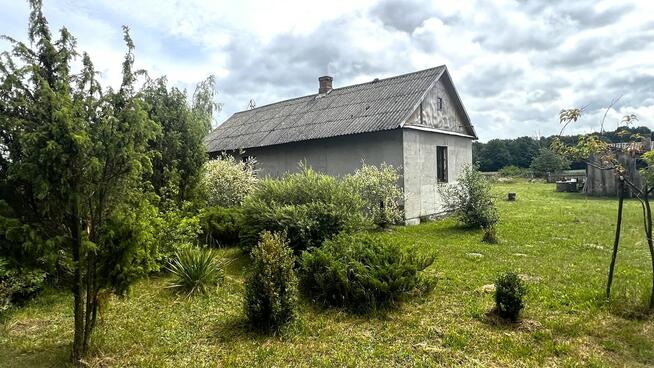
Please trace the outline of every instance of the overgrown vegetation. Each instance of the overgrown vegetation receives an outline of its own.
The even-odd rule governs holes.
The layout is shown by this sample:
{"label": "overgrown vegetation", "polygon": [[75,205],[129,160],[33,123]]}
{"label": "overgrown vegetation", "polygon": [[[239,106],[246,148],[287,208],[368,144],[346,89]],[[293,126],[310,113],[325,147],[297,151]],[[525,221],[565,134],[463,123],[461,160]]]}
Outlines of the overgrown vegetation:
{"label": "overgrown vegetation", "polygon": [[229,208],[221,207],[209,207],[202,211],[199,217],[200,225],[202,229],[202,236],[206,244],[210,246],[215,247],[235,245],[239,243],[239,234],[241,230],[243,222],[243,213],[240,207],[233,207]]}
{"label": "overgrown vegetation", "polygon": [[469,166],[464,168],[463,172],[456,183],[445,186],[438,186],[439,192],[443,199],[445,210],[453,214],[464,226],[472,228],[481,228],[485,230],[484,241],[493,243],[496,242],[495,231],[495,226],[499,219],[499,214],[494,203],[489,182],[474,166]]}
{"label": "overgrown vegetation", "polygon": [[526,287],[523,282],[517,274],[511,272],[507,272],[498,276],[495,282],[495,307],[497,312],[500,317],[513,321],[518,320],[520,312],[524,307],[523,299],[527,291]]}
{"label": "overgrown vegetation", "polygon": [[320,248],[312,248],[302,253],[300,264],[301,289],[311,298],[325,305],[343,307],[358,313],[363,313],[391,307],[408,294],[417,291],[426,291],[431,283],[422,276],[422,271],[433,263],[433,257],[421,257],[403,251],[395,244],[368,234],[361,233],[353,235],[343,234],[331,240],[327,240]]}
{"label": "overgrown vegetation", "polygon": [[[642,211],[637,200],[625,199],[622,238],[612,300],[607,302],[603,294],[614,228],[616,207],[615,199],[587,197],[577,193],[555,193],[552,184],[518,182],[492,186],[495,197],[511,192],[519,193],[519,202],[496,201],[503,220],[496,225],[502,237],[502,247],[480,244],[481,230],[461,230],[455,219],[446,219],[374,234],[406,252],[436,257],[433,265],[425,270],[425,276],[436,281],[433,291],[420,297],[411,297],[386,313],[362,316],[334,308],[317,308],[306,298],[299,303],[296,320],[280,337],[267,337],[252,333],[244,327],[243,282],[250,259],[237,248],[216,249],[221,258],[230,261],[224,281],[210,297],[174,298],[166,287],[172,279],[168,275],[148,277],[134,284],[127,298],[110,298],[102,314],[102,328],[97,328],[88,366],[163,367],[192,366],[358,366],[364,364],[377,367],[418,366],[528,366],[649,367],[654,365],[654,333],[651,314],[647,312],[650,260],[642,239]],[[0,320],[0,355],[14,367],[65,366],[70,354],[72,304],[68,293],[49,288],[22,308],[12,308]],[[485,290],[505,269],[520,274],[529,289],[519,323],[497,324],[486,315],[494,305],[494,294]]]}
{"label": "overgrown vegetation", "polygon": [[403,217],[403,212],[401,211],[400,204],[402,200],[402,192],[399,186],[400,176],[398,170],[390,165],[383,164],[379,167],[363,163],[361,168],[357,169],[356,173],[346,176],[345,181],[346,185],[348,186],[364,200],[364,210],[367,217],[378,227],[385,228],[390,225],[399,223]]}
{"label": "overgrown vegetation", "polygon": [[187,105],[185,94],[175,89],[168,90],[164,79],[152,81],[142,89],[137,88],[137,80],[144,72],[134,70],[135,48],[127,27],[122,28],[127,51],[122,64],[122,80],[118,88],[102,88],[90,56],[77,50],[75,38],[63,27],[57,39],[52,35],[39,0],[30,0],[28,44],[6,37],[13,49],[0,55],[0,203],[0,256],[8,262],[11,290],[24,279],[22,290],[37,290],[34,275],[46,274],[48,281],[58,286],[68,287],[73,297],[74,328],[71,359],[80,366],[89,350],[102,300],[111,293],[124,295],[133,281],[150,272],[158,271],[170,252],[178,245],[175,240],[168,245],[163,237],[172,232],[167,223],[164,229],[159,228],[171,211],[182,211],[186,217],[185,203],[191,199],[201,201],[197,195],[197,179],[205,159],[202,139],[210,127],[213,113],[218,106],[213,102],[213,83],[211,78],[200,85],[191,106]]}
{"label": "overgrown vegetation", "polygon": [[241,234],[242,246],[247,250],[257,243],[260,235],[263,231],[278,232],[287,234],[289,245],[296,253],[309,247],[319,247],[325,239],[329,239],[342,232],[349,232],[363,228],[366,224],[363,214],[363,200],[342,181],[330,176],[316,172],[304,166],[300,172],[289,175],[279,180],[267,179],[261,181],[252,195],[245,199],[243,206],[244,221]]}
{"label": "overgrown vegetation", "polygon": [[294,269],[294,258],[292,250],[287,246],[285,235],[278,233],[263,232],[260,242],[251,250],[252,265],[245,282],[245,311],[250,324],[257,329],[269,332],[277,332],[292,320],[296,314],[298,300],[297,289],[297,279]]}
{"label": "overgrown vegetation", "polygon": [[202,180],[202,186],[206,195],[207,205],[212,206],[232,207],[240,205],[248,195],[252,193],[255,189],[257,182],[254,169],[255,161],[251,160],[245,161],[237,161],[232,155],[224,155],[206,163],[205,171]]}

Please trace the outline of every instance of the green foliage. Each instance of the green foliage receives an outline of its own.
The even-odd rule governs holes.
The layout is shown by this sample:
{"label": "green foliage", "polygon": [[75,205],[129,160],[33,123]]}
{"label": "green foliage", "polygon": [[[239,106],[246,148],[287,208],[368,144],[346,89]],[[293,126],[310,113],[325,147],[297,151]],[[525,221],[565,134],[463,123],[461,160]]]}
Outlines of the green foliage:
{"label": "green foliage", "polygon": [[177,291],[185,293],[189,297],[195,294],[206,294],[223,280],[225,264],[212,249],[204,249],[195,247],[190,245],[186,245],[176,252],[174,258],[169,262],[168,269],[174,277],[169,287]]}
{"label": "green foliage", "polygon": [[366,225],[363,215],[363,200],[342,182],[333,177],[318,173],[309,168],[303,168],[301,172],[289,175],[279,180],[268,179],[260,181],[255,192],[243,202],[244,219],[241,237],[242,245],[247,249],[256,244],[262,231],[282,232],[287,235],[290,247],[298,252],[309,247],[318,247],[324,241],[343,231],[350,232],[361,228]]}
{"label": "green foliage", "polygon": [[44,287],[46,273],[40,270],[23,268],[11,268],[10,262],[3,258],[0,258],[0,314],[14,305],[19,305],[37,295]]}
{"label": "green foliage", "polygon": [[486,229],[492,229],[499,220],[499,215],[494,203],[491,193],[491,187],[488,181],[475,167],[467,166],[463,171],[457,182],[449,185],[439,186],[438,190],[444,202],[444,206],[445,210],[454,214],[461,223],[468,227],[476,227]]}
{"label": "green foliage", "polygon": [[152,154],[152,169],[147,178],[152,185],[155,193],[165,202],[171,200],[179,206],[186,200],[199,199],[198,185],[202,172],[202,168],[206,160],[206,150],[202,140],[210,130],[214,112],[221,108],[213,100],[215,88],[215,82],[213,76],[197,86],[192,104],[188,104],[189,98],[185,92],[174,87],[168,89],[166,77],[148,81],[139,94],[147,104],[148,116],[162,128],[149,143],[149,149]]}
{"label": "green foliage", "polygon": [[498,171],[498,175],[501,177],[508,178],[514,178],[526,176],[527,172],[523,169],[516,166],[510,165],[504,167]]}
{"label": "green foliage", "polygon": [[276,332],[295,317],[298,302],[297,289],[297,278],[293,269],[294,263],[293,251],[288,247],[283,234],[264,232],[259,243],[251,251],[252,265],[245,282],[245,311],[251,325],[261,330]]}
{"label": "green foliage", "polygon": [[207,204],[213,206],[231,207],[240,205],[245,198],[254,191],[257,183],[254,167],[255,162],[250,160],[244,162],[236,161],[234,157],[229,155],[224,155],[217,159],[207,162],[205,166],[205,171],[202,180],[203,189],[206,194]]}
{"label": "green foliage", "polygon": [[398,184],[400,180],[400,176],[398,170],[384,163],[379,167],[363,163],[361,167],[353,174],[345,177],[345,184],[348,186],[364,200],[364,212],[371,222],[380,228],[384,228],[392,224],[398,223],[403,219],[403,215],[400,205],[402,198],[402,192]]}
{"label": "green foliage", "polygon": [[475,158],[477,163],[484,168],[484,171],[496,171],[505,166],[512,164],[513,159],[505,141],[498,139],[493,139],[484,145],[480,145]]}
{"label": "green foliage", "polygon": [[523,297],[526,295],[527,291],[526,287],[518,275],[511,272],[500,274],[495,282],[495,296],[496,310],[501,317],[507,319],[514,321],[518,319],[520,312],[524,308]]}
{"label": "green foliage", "polygon": [[[526,169],[530,167],[533,158],[537,156],[542,147],[551,147],[555,140],[558,140],[567,146],[576,146],[578,142],[584,135],[578,135],[562,136],[554,135],[547,137],[533,138],[528,136],[509,139],[493,139],[487,143],[473,142],[473,162],[479,166],[480,170],[484,172],[497,171],[503,167],[511,165]],[[605,131],[601,133],[602,140],[608,143],[628,142],[639,136],[647,137],[651,135],[650,129],[644,126],[639,127],[623,126],[613,131]],[[583,158],[568,157],[572,160],[571,169],[585,169],[585,163]],[[599,137],[600,133],[593,133],[589,136]],[[631,117],[629,123],[634,122]],[[623,124],[628,122],[623,119]]]}
{"label": "green foliage", "polygon": [[550,149],[541,149],[538,155],[533,160],[530,167],[536,176],[541,177],[547,176],[548,173],[558,173],[569,168],[570,166],[569,161],[565,157]]}
{"label": "green foliage", "polygon": [[102,290],[123,293],[133,279],[151,269],[150,251],[146,246],[151,233],[143,230],[144,216],[132,209],[148,197],[144,192],[143,177],[152,169],[149,143],[160,132],[160,126],[148,116],[147,105],[135,91],[134,46],[127,28],[122,29],[127,50],[122,66],[123,76],[119,90],[103,89],[96,78],[97,74],[88,54],[82,54],[79,72],[71,71],[71,60],[78,54],[74,37],[63,27],[58,40],[53,40],[39,0],[32,0],[29,24],[29,45],[9,39],[14,49],[0,57],[0,145],[0,191],[18,221],[5,222],[4,235],[22,246],[36,238],[43,252],[42,259],[65,259],[70,264],[75,321],[73,359],[78,363],[87,352],[97,313],[98,296]]}
{"label": "green foliage", "polygon": [[433,258],[421,258],[401,250],[397,245],[366,234],[342,234],[331,240],[326,241],[320,248],[312,248],[302,253],[300,264],[300,283],[302,291],[315,300],[327,306],[345,307],[352,311],[362,313],[391,307],[403,297],[416,290],[428,288],[430,284],[419,273],[433,263]]}
{"label": "green foliage", "polygon": [[160,213],[158,218],[154,219],[156,222],[156,240],[158,244],[157,262],[166,264],[174,254],[187,244],[197,245],[200,238],[203,232],[200,216],[194,216],[185,211],[172,209],[166,212]]}
{"label": "green foliage", "polygon": [[202,211],[200,215],[200,224],[206,244],[213,246],[224,246],[239,244],[239,234],[242,227],[243,219],[243,210],[239,207],[233,207],[229,208],[221,207],[211,207]]}

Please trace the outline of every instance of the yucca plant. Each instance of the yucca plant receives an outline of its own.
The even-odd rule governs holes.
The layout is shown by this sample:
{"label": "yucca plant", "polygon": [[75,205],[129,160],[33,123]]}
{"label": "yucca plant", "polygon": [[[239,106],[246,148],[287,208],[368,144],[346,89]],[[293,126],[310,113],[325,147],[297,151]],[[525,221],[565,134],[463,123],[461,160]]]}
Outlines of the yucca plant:
{"label": "yucca plant", "polygon": [[188,297],[198,293],[205,294],[209,291],[209,288],[218,284],[223,280],[225,261],[221,261],[217,253],[210,249],[204,249],[188,246],[176,252],[174,257],[170,262],[167,269],[173,274],[174,278],[169,287],[180,292],[185,292]]}

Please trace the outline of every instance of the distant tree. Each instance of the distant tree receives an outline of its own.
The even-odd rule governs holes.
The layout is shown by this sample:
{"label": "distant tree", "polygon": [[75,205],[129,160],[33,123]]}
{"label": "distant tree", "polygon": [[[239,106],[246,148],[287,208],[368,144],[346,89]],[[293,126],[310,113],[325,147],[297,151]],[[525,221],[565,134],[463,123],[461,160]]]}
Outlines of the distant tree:
{"label": "distant tree", "polygon": [[537,156],[541,147],[540,142],[530,137],[525,136],[510,140],[507,143],[507,148],[512,158],[511,166],[512,165],[523,168],[526,168],[530,166],[533,158]]}
{"label": "distant tree", "polygon": [[159,127],[148,117],[143,101],[135,96],[134,49],[128,30],[124,27],[124,37],[128,50],[122,65],[123,77],[120,88],[103,90],[96,79],[96,73],[88,55],[83,54],[80,73],[71,73],[71,59],[77,55],[75,40],[65,28],[61,28],[59,40],[53,40],[40,0],[30,0],[31,11],[28,31],[31,46],[8,38],[13,46],[12,53],[3,53],[0,62],[0,144],[2,149],[0,185],[4,198],[19,222],[14,230],[20,231],[26,227],[43,241],[44,250],[53,255],[65,257],[71,261],[74,326],[72,357],[76,364],[81,364],[95,326],[100,290],[124,294],[132,280],[148,269],[146,242],[141,212],[135,209],[148,203],[140,189],[143,171],[151,167],[147,153],[147,141],[153,138]]}
{"label": "distant tree", "polygon": [[542,148],[539,153],[533,160],[530,167],[536,176],[542,177],[547,176],[548,173],[559,173],[569,168],[569,162],[566,158],[547,148]]}
{"label": "distant tree", "polygon": [[512,164],[512,158],[505,141],[497,139],[494,139],[489,141],[479,153],[478,163],[480,171],[496,171],[504,167]]}
{"label": "distant tree", "polygon": [[[549,147],[554,139],[567,145],[572,146],[576,145],[582,135],[567,135],[554,136],[533,138],[526,136],[513,139],[496,139],[487,143],[473,142],[472,150],[473,158],[473,162],[479,165],[480,171],[496,171],[500,168],[509,165],[513,165],[522,168],[529,168],[534,157],[537,156],[541,148]],[[651,133],[650,129],[646,127],[638,127],[622,126],[614,131],[605,131],[601,132],[603,140],[614,143],[628,141],[632,135],[637,134],[648,137]],[[572,159],[570,165],[572,169],[585,169],[586,163],[582,160]],[[502,146],[506,147],[507,153]],[[600,133],[593,133],[591,134],[597,135]]]}
{"label": "distant tree", "polygon": [[212,76],[197,86],[190,105],[187,93],[174,87],[169,89],[166,78],[159,78],[148,82],[140,93],[144,100],[148,105],[148,115],[162,127],[160,133],[148,143],[152,157],[152,170],[148,176],[155,192],[164,202],[171,201],[180,206],[182,202],[192,199],[198,194],[197,187],[207,155],[203,139],[210,130],[214,113],[221,108],[214,100],[215,88],[215,80]]}

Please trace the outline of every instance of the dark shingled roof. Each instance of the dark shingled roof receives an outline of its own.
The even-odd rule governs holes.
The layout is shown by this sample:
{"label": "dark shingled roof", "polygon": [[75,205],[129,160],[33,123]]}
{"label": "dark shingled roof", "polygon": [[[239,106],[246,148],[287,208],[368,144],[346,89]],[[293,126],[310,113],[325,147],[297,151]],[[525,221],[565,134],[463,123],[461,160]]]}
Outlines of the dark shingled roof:
{"label": "dark shingled roof", "polygon": [[208,151],[213,152],[265,146],[315,139],[386,130],[398,128],[416,108],[427,91],[440,77],[446,69],[444,65],[438,67],[380,80],[335,89],[324,95],[315,94],[279,102],[236,113],[209,134],[205,139]]}

